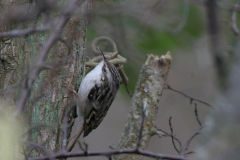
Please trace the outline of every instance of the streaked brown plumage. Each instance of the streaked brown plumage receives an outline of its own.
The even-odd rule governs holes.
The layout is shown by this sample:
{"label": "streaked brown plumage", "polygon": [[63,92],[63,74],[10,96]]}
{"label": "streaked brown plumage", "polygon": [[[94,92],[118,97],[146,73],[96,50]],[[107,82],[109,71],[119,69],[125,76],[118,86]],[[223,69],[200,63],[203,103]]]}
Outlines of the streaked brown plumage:
{"label": "streaked brown plumage", "polygon": [[92,130],[97,128],[102,121],[105,116],[106,116],[107,112],[113,101],[119,88],[120,82],[120,76],[116,67],[107,60],[104,55],[102,51],[101,52],[103,56],[103,61],[98,64],[95,68],[84,77],[80,86],[78,93],[78,99],[77,104],[78,110],[78,114],[83,122],[84,127],[83,128],[84,133],[84,137],[88,135]]}

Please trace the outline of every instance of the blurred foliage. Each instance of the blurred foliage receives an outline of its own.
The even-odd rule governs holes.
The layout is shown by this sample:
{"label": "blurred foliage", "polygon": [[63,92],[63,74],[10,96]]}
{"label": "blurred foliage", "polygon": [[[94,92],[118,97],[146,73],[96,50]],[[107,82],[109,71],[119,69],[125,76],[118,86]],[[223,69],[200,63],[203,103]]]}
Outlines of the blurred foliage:
{"label": "blurred foliage", "polygon": [[[153,1],[145,2],[141,1],[144,4],[139,5],[140,1],[134,2],[130,1],[126,3],[119,1],[113,1],[110,3],[94,3],[93,18],[88,28],[87,39],[90,44],[94,38],[101,36],[108,36],[116,42],[118,49],[123,56],[127,58],[128,62],[124,65],[124,69],[129,79],[129,87],[132,93],[133,92],[141,67],[144,62],[144,54],[155,54],[160,55],[164,54],[168,51],[170,51],[174,54],[178,54],[174,50],[181,49],[186,49],[195,42],[198,38],[202,36],[204,28],[203,17],[202,12],[200,7],[192,4],[184,4],[187,2],[181,1],[171,4],[165,1],[156,9],[159,1]],[[131,11],[124,10],[125,8],[129,8],[130,5],[134,5],[135,2],[136,6],[130,7]],[[176,32],[175,31],[178,25],[182,25],[182,28]],[[141,7],[143,6],[148,6],[145,11]],[[90,53],[91,48],[88,47],[88,52]],[[161,21],[162,19],[166,19],[166,21]]]}
{"label": "blurred foliage", "polygon": [[20,142],[22,140],[21,136],[23,136],[22,133],[23,133],[22,130],[23,127],[21,123],[17,118],[18,117],[13,116],[12,111],[14,105],[13,105],[5,100],[1,99],[0,100],[0,150],[1,160],[11,160],[22,159],[23,157],[20,150],[21,147]]}
{"label": "blurred foliage", "polygon": [[[172,32],[170,31],[161,31],[157,29],[153,28],[148,28],[142,41],[136,44],[139,46],[139,47],[147,52],[153,52],[155,53],[160,52],[163,54],[170,50],[174,50],[177,48],[183,48],[187,47],[192,44],[195,40],[201,36],[203,32],[203,22],[201,18],[202,16],[200,11],[199,8],[195,7],[194,5],[190,5],[189,8],[189,12],[187,16],[187,20],[183,29],[177,33],[173,33],[174,27],[171,28],[173,28]],[[139,38],[135,40],[139,41]]]}

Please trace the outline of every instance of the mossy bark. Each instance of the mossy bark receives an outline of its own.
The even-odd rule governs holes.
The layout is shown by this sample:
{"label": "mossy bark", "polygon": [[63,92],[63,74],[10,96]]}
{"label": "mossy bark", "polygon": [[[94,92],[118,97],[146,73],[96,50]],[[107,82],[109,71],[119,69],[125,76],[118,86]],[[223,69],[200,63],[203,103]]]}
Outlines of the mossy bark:
{"label": "mossy bark", "polygon": [[[149,140],[153,135],[157,133],[155,126],[155,121],[158,109],[159,101],[161,97],[163,88],[167,77],[171,62],[171,57],[169,53],[164,56],[159,57],[152,55],[148,55],[147,59],[144,66],[143,66],[139,76],[139,79],[136,86],[133,97],[127,121],[119,143],[117,148],[135,148],[137,145],[141,128],[142,120],[143,116],[142,115],[144,109],[145,115],[143,126],[142,137],[140,143],[140,148],[144,150],[147,146]],[[143,158],[139,155],[119,155],[114,157],[115,160],[129,160],[136,159],[138,160]]]}
{"label": "mossy bark", "polygon": [[[24,111],[24,119],[27,125],[26,128],[28,135],[27,140],[35,142],[33,143],[41,144],[52,152],[60,151],[62,142],[63,117],[66,110],[74,105],[74,96],[70,89],[77,89],[84,73],[84,65],[85,60],[84,56],[86,51],[86,33],[89,15],[82,14],[80,15],[73,15],[64,29],[61,37],[64,41],[58,41],[51,49],[46,59],[46,65],[52,66],[52,69],[42,71],[39,75],[31,91],[31,93]],[[27,36],[28,37],[8,38],[2,40],[0,46],[0,82],[1,96],[16,101],[21,87],[21,83],[24,77],[33,66],[40,49],[48,37],[50,32],[45,32]],[[83,3],[76,13],[84,13],[92,2],[93,1],[89,0]],[[42,155],[42,152],[33,149],[30,154],[34,157]],[[3,1],[2,4],[6,10],[13,5],[8,1]],[[42,25],[45,15],[40,15],[37,26]],[[24,27],[31,28],[36,21],[24,23]],[[14,27],[6,27],[0,29],[3,31],[14,29]],[[55,19],[59,18],[55,13],[51,13],[51,16]],[[68,135],[70,134],[73,123],[71,123],[69,129]],[[67,122],[73,122],[70,117]]]}

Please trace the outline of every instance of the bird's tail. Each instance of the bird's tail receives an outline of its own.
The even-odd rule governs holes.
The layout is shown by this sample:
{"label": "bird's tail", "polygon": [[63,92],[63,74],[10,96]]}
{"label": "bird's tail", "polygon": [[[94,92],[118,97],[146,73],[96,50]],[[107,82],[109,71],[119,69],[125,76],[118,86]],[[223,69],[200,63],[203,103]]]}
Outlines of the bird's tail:
{"label": "bird's tail", "polygon": [[83,131],[84,126],[82,122],[81,125],[78,129],[78,130],[75,135],[70,138],[69,141],[68,146],[67,144],[66,151],[69,152],[73,149],[73,148],[81,135]]}

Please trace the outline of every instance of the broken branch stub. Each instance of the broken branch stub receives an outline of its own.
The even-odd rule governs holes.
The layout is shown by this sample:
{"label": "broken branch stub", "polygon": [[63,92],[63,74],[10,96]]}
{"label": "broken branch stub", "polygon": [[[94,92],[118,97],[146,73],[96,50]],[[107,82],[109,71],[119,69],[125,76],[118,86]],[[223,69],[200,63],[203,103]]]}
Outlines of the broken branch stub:
{"label": "broken branch stub", "polygon": [[[154,135],[158,133],[155,127],[155,121],[157,113],[158,107],[159,102],[161,97],[163,88],[165,84],[168,73],[171,63],[172,58],[169,51],[166,55],[160,56],[152,55],[148,55],[144,65],[140,73],[139,78],[133,96],[129,113],[128,118],[117,148],[135,148],[137,145],[141,128],[142,116],[142,110],[145,109],[145,117],[143,127],[141,140],[140,145],[140,149],[146,149],[149,139]],[[119,160],[142,159],[142,156],[138,155],[118,155],[113,157],[115,160]]]}

